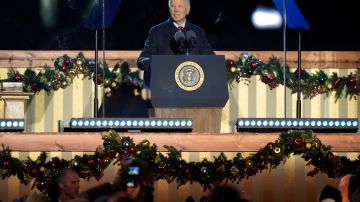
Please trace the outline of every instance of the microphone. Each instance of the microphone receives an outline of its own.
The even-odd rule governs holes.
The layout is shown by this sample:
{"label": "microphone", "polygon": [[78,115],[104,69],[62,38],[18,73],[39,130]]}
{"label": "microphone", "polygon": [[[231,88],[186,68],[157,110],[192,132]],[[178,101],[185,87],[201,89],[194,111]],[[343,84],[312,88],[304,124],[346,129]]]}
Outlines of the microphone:
{"label": "microphone", "polygon": [[190,30],[186,32],[186,41],[188,44],[189,48],[194,48],[197,38],[196,33],[194,31]]}
{"label": "microphone", "polygon": [[178,31],[174,34],[174,38],[177,43],[181,45],[183,45],[185,41],[185,36],[183,32],[182,31]]}
{"label": "microphone", "polygon": [[185,34],[181,31],[177,31],[174,35],[174,39],[177,44],[178,48],[177,46],[179,52],[182,53],[184,53],[185,49],[184,51],[185,45]]}

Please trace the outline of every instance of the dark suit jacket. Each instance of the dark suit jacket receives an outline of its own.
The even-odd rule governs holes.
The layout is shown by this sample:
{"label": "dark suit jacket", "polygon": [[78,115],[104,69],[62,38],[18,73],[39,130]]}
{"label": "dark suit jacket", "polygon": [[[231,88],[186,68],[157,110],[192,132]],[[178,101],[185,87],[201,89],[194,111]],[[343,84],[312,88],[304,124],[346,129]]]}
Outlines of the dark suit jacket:
{"label": "dark suit jacket", "polygon": [[[149,32],[149,35],[144,45],[144,47],[137,61],[138,67],[145,71],[144,74],[145,85],[149,85],[150,77],[150,72],[149,65],[150,61],[149,58],[153,55],[169,55],[184,54],[179,51],[178,46],[174,38],[174,34],[178,31],[171,18],[170,19],[151,28]],[[206,34],[204,30],[198,26],[193,24],[187,20],[182,32],[186,33],[189,29],[195,32],[197,39],[194,47],[189,50],[189,54],[194,55],[207,55],[214,54],[213,50],[207,39]]]}

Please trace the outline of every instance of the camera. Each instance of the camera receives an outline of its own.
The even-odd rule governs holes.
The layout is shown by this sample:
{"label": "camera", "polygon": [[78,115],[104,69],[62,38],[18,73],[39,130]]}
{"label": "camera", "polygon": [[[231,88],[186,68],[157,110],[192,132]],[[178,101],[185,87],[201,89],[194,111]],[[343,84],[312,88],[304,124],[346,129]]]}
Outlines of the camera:
{"label": "camera", "polygon": [[139,167],[129,167],[128,171],[128,175],[139,175],[140,169]]}

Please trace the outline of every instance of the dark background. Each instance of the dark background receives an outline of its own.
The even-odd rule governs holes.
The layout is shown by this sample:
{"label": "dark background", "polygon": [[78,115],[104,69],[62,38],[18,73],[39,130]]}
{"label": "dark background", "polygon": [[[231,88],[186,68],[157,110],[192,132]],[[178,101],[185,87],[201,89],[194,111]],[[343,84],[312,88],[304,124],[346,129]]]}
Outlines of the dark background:
{"label": "dark background", "polygon": [[[88,18],[86,8],[92,0],[8,0],[1,1],[0,16],[1,30],[0,49],[23,50],[91,50],[95,48],[94,30],[84,27],[84,21]],[[193,0],[189,20],[203,27],[207,32],[210,42],[215,50],[283,50],[283,32],[281,28],[276,30],[256,30],[251,23],[251,14],[258,5],[274,6],[271,0]],[[359,29],[360,22],[359,6],[356,0],[333,1],[329,0],[295,0],[309,24],[311,29],[303,32],[302,43],[302,50],[360,50]],[[122,0],[120,7],[110,27],[106,28],[106,50],[141,50],[150,27],[163,21],[169,17],[167,5],[167,0]],[[52,26],[45,26],[42,20],[40,12],[40,3],[45,1],[56,3],[57,12],[50,11],[57,19]],[[298,46],[297,31],[287,29],[287,50],[297,50]],[[98,45],[101,47],[101,40]],[[114,0],[105,0],[109,2]]]}

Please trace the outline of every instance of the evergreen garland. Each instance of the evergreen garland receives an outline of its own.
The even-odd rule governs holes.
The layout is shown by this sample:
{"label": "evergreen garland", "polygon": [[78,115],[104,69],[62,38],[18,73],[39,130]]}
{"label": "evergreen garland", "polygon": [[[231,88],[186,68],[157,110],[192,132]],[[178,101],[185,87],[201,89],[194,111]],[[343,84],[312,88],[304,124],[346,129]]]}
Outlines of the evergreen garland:
{"label": "evergreen garland", "polygon": [[[77,57],[71,58],[65,54],[54,61],[54,68],[47,65],[41,67],[40,71],[36,73],[33,68],[27,68],[23,75],[14,69],[10,69],[7,78],[0,81],[24,82],[24,91],[29,92],[37,92],[44,90],[48,92],[66,88],[71,84],[74,78],[79,77],[79,74],[84,74],[84,78],[92,79],[93,81],[97,80],[98,85],[105,85],[107,96],[111,96],[124,83],[132,86],[139,91],[143,88],[143,82],[139,77],[139,71],[130,72],[127,63],[117,64],[111,71],[106,64],[100,64],[99,67],[98,75],[94,75],[95,61],[85,58],[83,54],[79,53]],[[231,86],[234,81],[238,83],[245,80],[246,84],[252,76],[260,76],[261,81],[273,89],[283,84],[284,76],[284,69],[279,59],[273,56],[269,59],[268,63],[266,63],[247,52],[242,53],[237,61],[230,59],[226,59],[226,65],[228,77],[228,81]],[[335,72],[328,76],[324,71],[320,70],[313,74],[308,73],[306,70],[301,70],[301,91],[305,99],[310,99],[319,94],[324,94],[328,95],[334,92],[336,100],[342,97],[356,98],[360,93],[360,71],[352,72],[349,75],[340,77]],[[287,65],[285,69],[286,75],[286,87],[290,88],[293,94],[297,92],[298,76],[297,69],[292,73]]]}
{"label": "evergreen garland", "polygon": [[111,130],[102,133],[103,144],[96,149],[95,153],[91,155],[85,154],[81,156],[77,155],[72,160],[66,160],[55,157],[48,160],[47,153],[42,152],[38,158],[33,161],[30,157],[26,160],[20,160],[12,156],[10,148],[4,148],[0,153],[0,175],[2,179],[12,176],[17,176],[21,183],[28,185],[33,180],[32,188],[36,187],[39,191],[46,192],[53,185],[55,177],[61,169],[65,167],[70,167],[74,169],[79,173],[80,177],[88,180],[93,177],[99,180],[103,175],[104,170],[111,164],[118,164],[123,160],[130,159],[141,159],[145,161],[155,170],[155,180],[165,179],[168,183],[176,181],[179,187],[189,182],[198,182],[205,190],[210,188],[215,184],[226,181],[235,182],[239,182],[243,179],[255,175],[260,172],[273,170],[282,163],[284,164],[291,155],[301,155],[306,162],[306,165],[310,165],[314,167],[312,171],[307,174],[313,176],[320,172],[326,174],[330,177],[341,177],[349,173],[356,174],[360,174],[360,157],[353,161],[344,156],[337,156],[333,154],[330,146],[325,146],[311,131],[291,130],[281,133],[278,139],[273,142],[269,142],[263,147],[249,156],[245,157],[239,152],[234,158],[229,159],[222,153],[211,161],[207,159],[197,162],[187,162],[181,158],[181,152],[172,146],[164,146],[168,151],[167,155],[157,152],[157,147],[154,143],[152,146],[148,140],[143,140],[138,144],[134,143],[132,138],[125,136],[119,136],[115,131]]}

